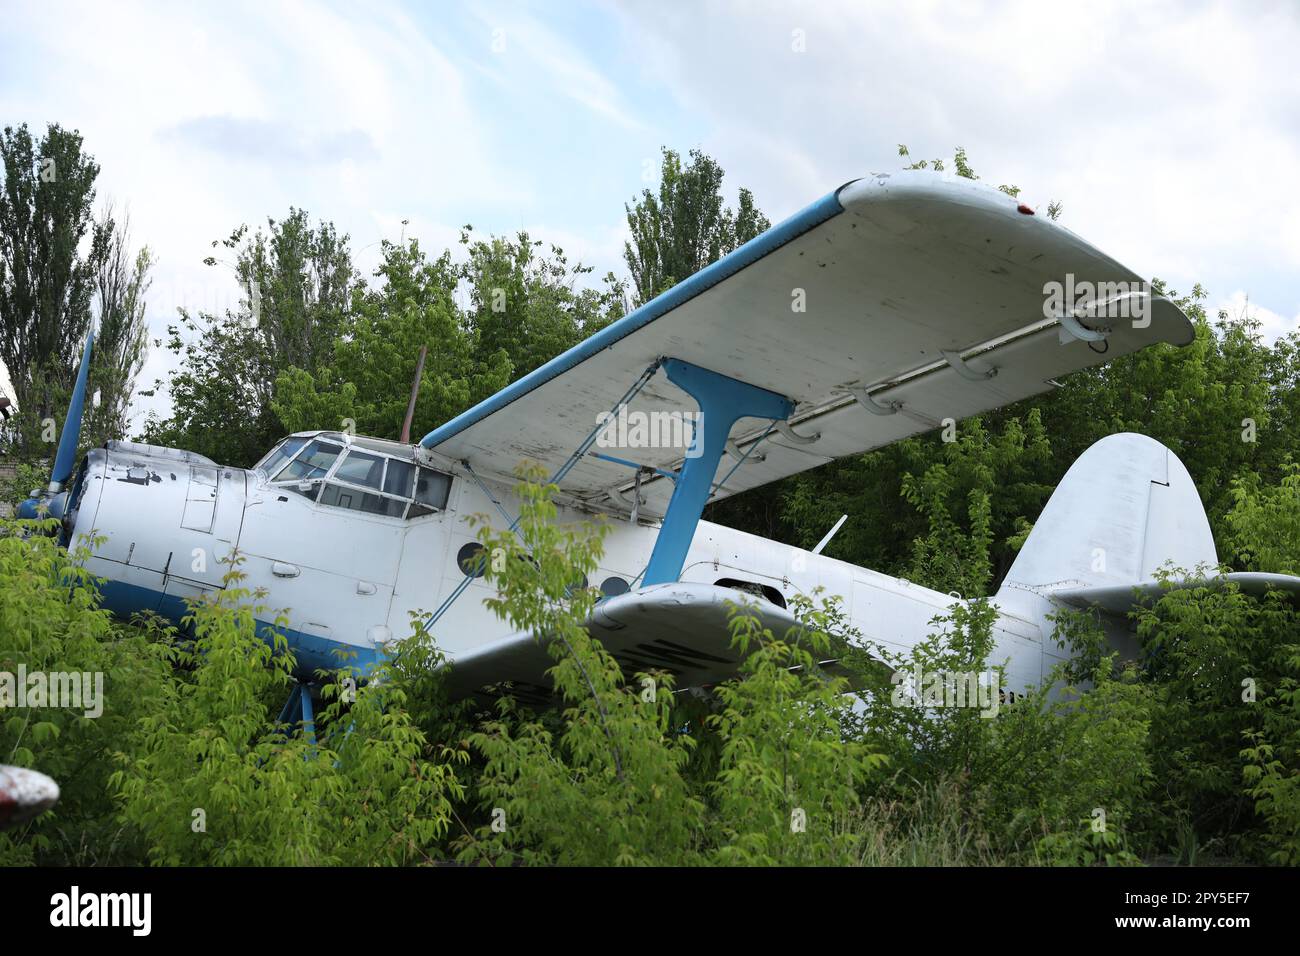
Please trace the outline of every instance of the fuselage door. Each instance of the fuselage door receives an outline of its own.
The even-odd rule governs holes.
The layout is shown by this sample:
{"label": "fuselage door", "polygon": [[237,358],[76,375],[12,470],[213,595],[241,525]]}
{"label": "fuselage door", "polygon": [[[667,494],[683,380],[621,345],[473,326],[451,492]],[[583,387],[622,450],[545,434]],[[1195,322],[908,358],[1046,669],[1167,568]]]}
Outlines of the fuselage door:
{"label": "fuselage door", "polygon": [[219,487],[219,470],[216,466],[200,465],[191,465],[185,505],[181,523],[182,528],[211,534],[216,509]]}

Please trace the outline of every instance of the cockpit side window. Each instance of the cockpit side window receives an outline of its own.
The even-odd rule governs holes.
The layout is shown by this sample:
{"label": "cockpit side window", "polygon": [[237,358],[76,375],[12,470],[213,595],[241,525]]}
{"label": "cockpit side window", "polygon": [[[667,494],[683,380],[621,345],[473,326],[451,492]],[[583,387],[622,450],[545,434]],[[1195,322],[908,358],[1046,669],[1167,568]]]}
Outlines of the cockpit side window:
{"label": "cockpit side window", "polygon": [[377,455],[359,451],[353,447],[339,465],[334,474],[334,479],[369,488],[380,489],[385,459]]}
{"label": "cockpit side window", "polygon": [[291,461],[272,477],[275,482],[296,481],[309,481],[324,478],[342,450],[342,446],[317,439],[313,441]]}

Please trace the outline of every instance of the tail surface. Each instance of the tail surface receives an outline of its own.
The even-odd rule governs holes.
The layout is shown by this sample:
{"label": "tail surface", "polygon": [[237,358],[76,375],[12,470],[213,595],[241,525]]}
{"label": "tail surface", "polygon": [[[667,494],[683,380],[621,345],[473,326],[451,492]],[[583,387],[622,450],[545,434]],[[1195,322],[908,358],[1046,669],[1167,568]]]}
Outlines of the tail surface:
{"label": "tail surface", "polygon": [[1000,602],[1017,603],[1016,597],[1030,591],[1039,595],[1084,588],[1129,587],[1151,579],[1162,566],[1170,565],[1190,571],[1203,567],[1212,575],[1219,561],[1201,498],[1186,468],[1173,452],[1149,436],[1122,432],[1099,440],[1077,459],[1053,493],[997,593]]}

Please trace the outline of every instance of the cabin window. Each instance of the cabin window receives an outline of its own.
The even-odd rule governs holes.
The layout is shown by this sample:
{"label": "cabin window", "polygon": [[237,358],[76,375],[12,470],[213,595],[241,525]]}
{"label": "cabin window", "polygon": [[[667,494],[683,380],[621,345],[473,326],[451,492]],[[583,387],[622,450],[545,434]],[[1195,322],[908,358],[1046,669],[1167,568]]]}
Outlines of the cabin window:
{"label": "cabin window", "polygon": [[293,460],[288,463],[273,479],[277,482],[292,481],[308,481],[324,477],[342,450],[341,446],[315,439]]}
{"label": "cabin window", "polygon": [[408,462],[392,459],[388,460],[383,483],[383,492],[409,499],[412,495],[413,478],[416,469],[414,465]]}
{"label": "cabin window", "polygon": [[612,576],[605,579],[600,586],[600,590],[605,597],[612,597],[627,593],[630,589],[629,583],[621,577],[616,576]]}
{"label": "cabin window", "polygon": [[334,479],[353,484],[376,489],[381,487],[385,459],[379,456],[351,449],[335,471]]}
{"label": "cabin window", "polygon": [[466,576],[476,578],[482,576],[487,568],[487,563],[484,546],[476,541],[464,545],[459,550],[457,556],[457,564]]}
{"label": "cabin window", "polygon": [[415,489],[415,501],[407,517],[416,517],[444,510],[448,501],[451,482],[450,476],[422,467],[418,471]]}
{"label": "cabin window", "polygon": [[402,517],[406,505],[405,501],[329,482],[325,484],[319,499],[321,504],[378,515],[392,517]]}

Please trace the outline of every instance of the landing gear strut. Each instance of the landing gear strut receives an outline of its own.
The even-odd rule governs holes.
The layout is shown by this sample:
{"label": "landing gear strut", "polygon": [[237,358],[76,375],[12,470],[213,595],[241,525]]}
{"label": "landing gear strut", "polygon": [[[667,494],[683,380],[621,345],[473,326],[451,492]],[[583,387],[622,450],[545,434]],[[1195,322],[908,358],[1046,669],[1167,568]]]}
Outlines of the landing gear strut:
{"label": "landing gear strut", "polygon": [[304,735],[314,748],[316,741],[314,711],[310,686],[302,683],[296,683],[278,719],[277,724],[288,724],[292,727],[301,726]]}

